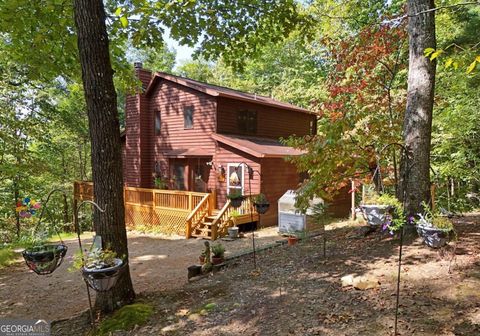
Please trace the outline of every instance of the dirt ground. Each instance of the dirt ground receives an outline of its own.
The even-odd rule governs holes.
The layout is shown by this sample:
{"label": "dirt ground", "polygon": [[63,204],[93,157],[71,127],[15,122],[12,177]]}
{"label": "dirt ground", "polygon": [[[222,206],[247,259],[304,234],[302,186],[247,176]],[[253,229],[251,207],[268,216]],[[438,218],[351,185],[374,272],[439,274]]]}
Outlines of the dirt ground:
{"label": "dirt ground", "polygon": [[[155,313],[147,324],[128,332],[118,332],[114,335],[226,335],[326,335],[341,336],[348,335],[393,335],[395,313],[398,239],[377,233],[360,238],[358,227],[333,227],[328,231],[327,258],[323,258],[322,238],[318,237],[292,246],[281,246],[258,254],[258,270],[254,271],[250,257],[240,258],[224,270],[177,288],[166,288],[143,296],[140,300],[154,305]],[[480,215],[455,218],[458,235],[458,242],[440,250],[429,249],[414,236],[406,240],[404,247],[399,316],[399,335],[472,336],[480,335],[480,233]],[[54,335],[82,335],[88,327],[88,319],[84,315],[54,325]],[[376,277],[381,284],[375,289],[357,290],[351,287],[342,287],[341,278],[349,274]]]}
{"label": "dirt ground", "polygon": [[[88,300],[85,284],[80,273],[68,271],[72,263],[72,257],[78,249],[78,244],[76,240],[64,241],[68,247],[68,252],[63,264],[53,274],[40,276],[28,270],[19,253],[18,262],[6,268],[0,270],[0,318],[20,318],[43,319],[50,321],[67,318],[78,314],[88,309]],[[180,288],[187,283],[187,267],[198,262],[198,258],[203,248],[204,240],[196,239],[187,240],[181,237],[168,237],[157,235],[149,235],[129,232],[128,239],[131,274],[136,293],[163,292]],[[245,238],[232,241],[222,241],[226,248],[227,256],[247,250],[251,247],[251,237],[248,233]],[[277,233],[275,228],[256,231],[256,241],[259,246],[272,243],[281,238]],[[87,244],[92,239],[84,241]]]}

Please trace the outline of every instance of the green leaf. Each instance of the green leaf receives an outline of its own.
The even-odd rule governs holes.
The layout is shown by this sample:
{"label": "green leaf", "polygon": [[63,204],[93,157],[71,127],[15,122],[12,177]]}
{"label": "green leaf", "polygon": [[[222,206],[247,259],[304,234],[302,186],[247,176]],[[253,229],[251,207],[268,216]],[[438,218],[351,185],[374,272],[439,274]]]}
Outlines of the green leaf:
{"label": "green leaf", "polygon": [[116,16],[120,16],[121,13],[123,9],[122,7],[118,7],[115,12],[114,15]]}
{"label": "green leaf", "polygon": [[445,68],[447,69],[452,65],[453,61],[453,60],[452,58],[448,58],[445,63]]}
{"label": "green leaf", "polygon": [[476,62],[480,62],[480,55],[478,55],[475,59]]}
{"label": "green leaf", "polygon": [[120,21],[122,25],[123,28],[126,28],[128,25],[128,21],[127,17],[123,16],[121,18],[120,16]]}
{"label": "green leaf", "polygon": [[440,49],[431,54],[430,59],[432,61],[443,53],[443,50]]}
{"label": "green leaf", "polygon": [[469,66],[467,69],[466,73],[469,74],[475,69],[477,62],[475,59]]}
{"label": "green leaf", "polygon": [[426,48],[424,51],[424,55],[427,57],[431,55],[434,51],[435,53],[435,49],[433,48]]}

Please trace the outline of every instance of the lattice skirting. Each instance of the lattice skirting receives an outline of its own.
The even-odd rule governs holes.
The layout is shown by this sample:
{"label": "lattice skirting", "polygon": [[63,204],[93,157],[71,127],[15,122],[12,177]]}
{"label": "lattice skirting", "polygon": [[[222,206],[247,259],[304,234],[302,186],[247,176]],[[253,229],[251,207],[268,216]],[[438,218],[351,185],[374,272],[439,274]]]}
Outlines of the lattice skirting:
{"label": "lattice skirting", "polygon": [[126,204],[125,207],[125,219],[127,228],[137,230],[145,230],[152,231],[157,233],[185,235],[186,231],[186,219],[191,211],[176,209],[168,209],[155,207]]}

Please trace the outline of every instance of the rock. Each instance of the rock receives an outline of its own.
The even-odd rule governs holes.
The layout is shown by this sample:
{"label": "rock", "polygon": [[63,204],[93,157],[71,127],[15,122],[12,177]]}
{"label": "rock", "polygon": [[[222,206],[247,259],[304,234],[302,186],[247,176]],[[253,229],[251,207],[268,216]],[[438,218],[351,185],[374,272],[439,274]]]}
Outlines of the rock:
{"label": "rock", "polygon": [[352,273],[341,278],[342,287],[347,287],[351,286],[359,290],[364,290],[371,289],[379,287],[380,283],[378,279],[374,277],[370,276],[357,276],[355,277]]}
{"label": "rock", "polygon": [[355,275],[350,274],[341,278],[342,287],[344,287],[353,286],[354,276]]}

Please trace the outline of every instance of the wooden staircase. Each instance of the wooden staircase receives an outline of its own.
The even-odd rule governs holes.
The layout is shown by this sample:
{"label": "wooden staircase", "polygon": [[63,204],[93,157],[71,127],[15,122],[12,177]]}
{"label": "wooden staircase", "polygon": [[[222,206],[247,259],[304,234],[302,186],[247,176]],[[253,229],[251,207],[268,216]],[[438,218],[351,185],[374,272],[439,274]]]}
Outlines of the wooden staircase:
{"label": "wooden staircase", "polygon": [[[258,221],[259,217],[252,204],[250,198],[245,198],[241,205],[238,209],[234,209],[231,205],[230,200],[228,200],[222,209],[213,209],[212,201],[209,197],[205,197],[198,205],[189,216],[187,219],[187,238],[193,237],[214,240],[220,237],[227,235],[229,227],[254,221]],[[233,215],[234,210],[241,215]]]}
{"label": "wooden staircase", "polygon": [[213,223],[217,218],[220,211],[221,210],[215,209],[214,209],[210,215],[206,215],[199,224],[199,225],[195,227],[192,233],[192,237],[201,238],[212,239],[212,227]]}

